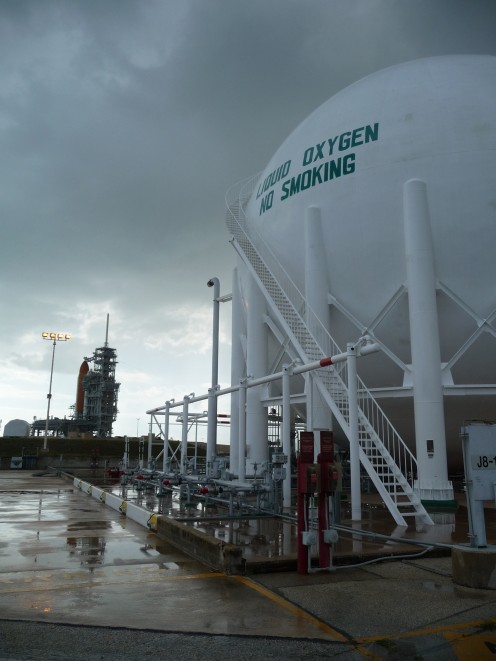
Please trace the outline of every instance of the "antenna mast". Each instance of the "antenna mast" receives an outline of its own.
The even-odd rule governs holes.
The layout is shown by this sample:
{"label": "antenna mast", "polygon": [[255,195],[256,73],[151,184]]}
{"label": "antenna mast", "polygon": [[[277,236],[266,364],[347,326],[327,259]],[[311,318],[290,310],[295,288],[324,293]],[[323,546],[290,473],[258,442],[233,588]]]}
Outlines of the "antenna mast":
{"label": "antenna mast", "polygon": [[108,347],[108,340],[109,322],[109,313],[107,313],[106,329],[105,342],[105,347]]}

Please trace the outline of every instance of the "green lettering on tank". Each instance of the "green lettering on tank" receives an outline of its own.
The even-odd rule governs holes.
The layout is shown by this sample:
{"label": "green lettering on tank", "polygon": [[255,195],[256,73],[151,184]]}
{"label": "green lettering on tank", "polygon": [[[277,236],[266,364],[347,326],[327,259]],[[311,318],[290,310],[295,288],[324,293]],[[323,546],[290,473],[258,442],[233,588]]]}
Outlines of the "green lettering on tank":
{"label": "green lettering on tank", "polygon": [[368,124],[365,128],[365,142],[367,143],[371,141],[375,141],[378,140],[379,128],[379,123],[375,123],[373,127],[369,125]]}
{"label": "green lettering on tank", "polygon": [[350,146],[351,140],[351,133],[349,132],[345,132],[339,136],[339,151],[343,151],[347,150]]}
{"label": "green lettering on tank", "polygon": [[343,158],[343,175],[351,174],[351,173],[355,172],[355,153],[350,153]]}
{"label": "green lettering on tank", "polygon": [[[303,153],[302,164],[306,166],[321,160],[326,161],[319,165],[304,170],[297,175],[281,182],[280,202],[301,192],[332,181],[355,172],[357,165],[355,152],[353,152],[326,160],[326,157],[333,156],[338,152],[344,152],[351,148],[359,147],[370,142],[378,141],[379,135],[379,122],[357,127],[306,148]],[[287,161],[270,175],[259,188],[259,194],[263,193],[288,174],[290,167],[291,161]],[[273,201],[273,190],[269,195],[265,196],[260,206],[260,215],[272,207]]]}
{"label": "green lettering on tank", "polygon": [[300,190],[301,180],[301,173],[295,178],[294,176],[291,180],[290,187],[290,196],[297,194]]}
{"label": "green lettering on tank", "polygon": [[362,134],[364,131],[364,127],[359,127],[361,128],[354,129],[352,132],[351,146],[354,147],[358,146],[363,144],[363,138]]}

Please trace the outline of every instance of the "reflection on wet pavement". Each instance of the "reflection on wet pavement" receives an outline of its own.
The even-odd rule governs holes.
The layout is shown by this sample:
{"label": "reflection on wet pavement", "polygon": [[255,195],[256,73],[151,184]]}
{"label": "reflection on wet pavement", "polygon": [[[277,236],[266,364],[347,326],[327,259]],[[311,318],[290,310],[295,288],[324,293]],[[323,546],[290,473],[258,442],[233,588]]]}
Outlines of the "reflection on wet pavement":
{"label": "reflection on wet pavement", "polygon": [[[226,542],[242,547],[245,559],[270,559],[296,556],[297,550],[297,536],[294,510],[286,512],[287,516],[276,518],[261,512],[248,511],[239,504],[230,517],[227,507],[219,505],[207,497],[194,499],[185,496],[184,490],[176,488],[158,497],[152,484],[137,489],[130,485],[122,486],[116,483],[104,485],[107,490],[150,511],[174,518],[187,524],[206,534]],[[430,512],[436,526],[398,527],[385,507],[376,494],[363,494],[362,521],[351,522],[351,509],[345,496],[341,501],[338,523],[346,529],[339,529],[339,539],[333,548],[334,558],[347,560],[359,555],[389,555],[406,549],[412,552],[412,546],[406,542],[418,542],[422,544],[469,544],[467,513],[465,493],[457,493],[458,508],[454,511]],[[496,543],[496,509],[492,503],[487,503],[486,514],[486,530],[488,543]],[[360,530],[370,533],[367,537],[353,532]]]}
{"label": "reflection on wet pavement", "polygon": [[282,601],[277,605],[242,581],[211,571],[171,546],[154,534],[101,503],[76,490],[66,489],[34,492],[29,490],[18,491],[5,488],[5,477],[2,481],[2,509],[0,513],[0,618],[114,626],[147,629],[264,635],[277,628],[279,635],[294,637],[318,637],[332,639],[332,631],[310,616],[292,610]]}
{"label": "reflection on wet pavement", "polygon": [[[493,618],[494,612],[494,592],[469,589],[452,584],[449,557],[411,558],[392,563],[379,563],[356,569],[356,554],[387,556],[403,550],[404,544],[384,539],[381,534],[421,541],[467,542],[466,509],[436,514],[437,526],[418,530],[397,528],[388,513],[372,496],[365,499],[361,523],[351,525],[347,503],[342,501],[341,522],[345,527],[335,548],[336,563],[351,565],[339,571],[299,575],[295,572],[263,574],[254,579],[210,571],[151,532],[93,497],[72,488],[47,489],[41,479],[39,490],[8,488],[17,481],[0,474],[0,619],[31,620],[42,622],[217,634],[289,637],[332,641],[331,655],[338,655],[337,642],[352,653],[357,649],[349,636],[388,636],[413,631],[419,658],[440,658],[438,638],[433,643],[434,625],[455,623]],[[240,546],[246,558],[279,559],[293,557],[296,552],[295,521],[239,510],[232,516],[218,504],[202,501],[187,503],[177,491],[158,498],[153,491],[126,489],[125,497],[154,511],[166,513],[216,538]],[[488,540],[495,540],[495,509],[486,509]],[[434,645],[437,656],[426,657],[424,643]],[[357,529],[370,531],[372,538],[352,534]],[[121,486],[106,486],[122,497]],[[426,627],[422,638],[417,636],[419,627]],[[408,554],[418,549],[408,545]]]}

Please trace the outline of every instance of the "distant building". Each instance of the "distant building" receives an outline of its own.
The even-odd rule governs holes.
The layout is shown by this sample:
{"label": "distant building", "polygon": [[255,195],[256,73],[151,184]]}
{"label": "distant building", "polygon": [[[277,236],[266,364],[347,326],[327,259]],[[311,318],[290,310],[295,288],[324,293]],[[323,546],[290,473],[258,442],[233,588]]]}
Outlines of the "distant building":
{"label": "distant building", "polygon": [[28,422],[24,420],[19,419],[15,419],[10,421],[5,425],[4,430],[3,437],[25,437],[29,436],[30,430],[30,426]]}

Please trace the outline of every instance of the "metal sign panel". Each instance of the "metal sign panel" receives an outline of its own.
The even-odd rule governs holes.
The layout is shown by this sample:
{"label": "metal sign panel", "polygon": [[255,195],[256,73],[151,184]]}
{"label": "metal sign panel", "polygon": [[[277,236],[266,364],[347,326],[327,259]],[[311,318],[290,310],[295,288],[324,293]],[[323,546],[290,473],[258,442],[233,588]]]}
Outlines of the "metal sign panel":
{"label": "metal sign panel", "polygon": [[474,423],[464,427],[462,437],[464,448],[465,471],[467,482],[475,500],[494,500],[496,493],[496,424],[490,423]]}

